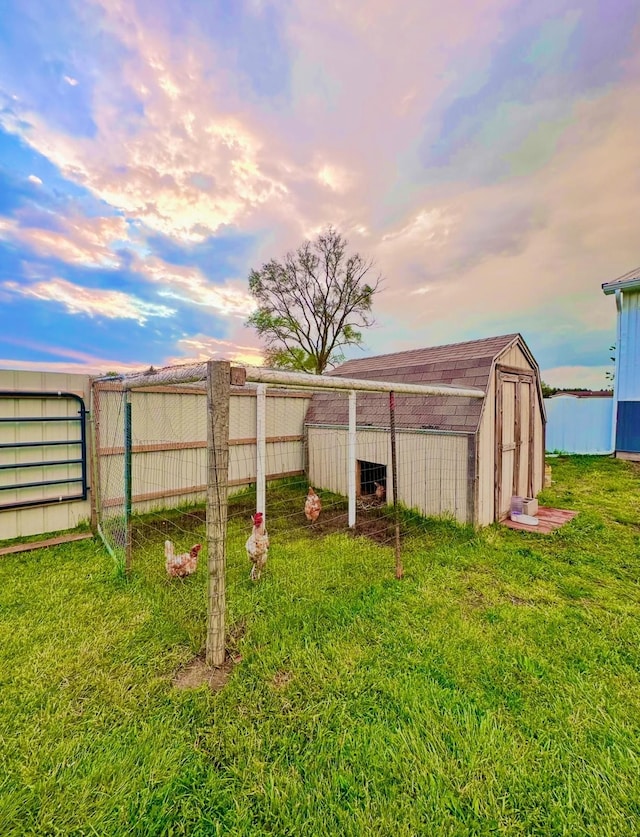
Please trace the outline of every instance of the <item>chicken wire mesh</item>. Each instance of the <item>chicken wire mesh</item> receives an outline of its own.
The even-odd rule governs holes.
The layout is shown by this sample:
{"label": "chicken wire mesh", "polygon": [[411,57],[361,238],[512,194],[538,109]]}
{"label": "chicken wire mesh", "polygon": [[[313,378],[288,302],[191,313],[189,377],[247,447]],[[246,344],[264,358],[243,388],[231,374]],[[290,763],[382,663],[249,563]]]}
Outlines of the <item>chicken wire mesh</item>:
{"label": "chicken wire mesh", "polygon": [[[264,499],[256,488],[259,462],[257,389],[233,387],[229,400],[229,452],[226,554],[226,601],[229,624],[237,624],[259,605],[254,591],[262,585],[278,586],[285,608],[287,596],[313,599],[319,590],[348,590],[351,585],[393,577],[397,539],[402,549],[409,543],[413,555],[427,554],[427,543],[422,547],[427,516],[444,517],[464,523],[473,521],[475,447],[473,435],[405,425],[418,403],[417,396],[402,396],[396,433],[397,514],[393,506],[394,491],[388,395],[359,394],[358,425],[354,441],[343,422],[349,393],[333,392],[325,409],[310,409],[312,393],[267,389],[264,420]],[[196,647],[203,642],[206,619],[207,555],[207,400],[205,383],[124,390],[117,383],[98,384],[95,392],[97,459],[100,488],[98,518],[105,542],[123,567],[129,550],[133,571],[175,602],[176,610],[196,616],[202,622],[202,635],[192,639]],[[349,512],[350,470],[355,450],[355,522]],[[373,404],[377,411],[379,426],[363,423]]]}

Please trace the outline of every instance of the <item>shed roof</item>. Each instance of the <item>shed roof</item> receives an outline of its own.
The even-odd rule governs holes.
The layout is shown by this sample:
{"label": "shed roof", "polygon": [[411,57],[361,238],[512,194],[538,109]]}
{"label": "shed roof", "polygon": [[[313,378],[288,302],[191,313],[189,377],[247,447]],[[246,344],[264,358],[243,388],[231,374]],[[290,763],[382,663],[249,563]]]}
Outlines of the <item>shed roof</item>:
{"label": "shed roof", "polygon": [[[517,333],[479,340],[419,349],[347,361],[330,373],[343,377],[422,384],[445,384],[453,386],[469,386],[481,389],[486,392],[494,360],[514,342],[522,339]],[[396,400],[396,424],[399,429],[430,429],[467,432],[475,432],[479,423],[483,400],[452,396],[407,396],[397,395]],[[321,392],[314,394],[307,415],[307,424],[315,425],[322,424],[344,426],[348,425],[348,405],[346,393]],[[389,428],[389,398],[383,394],[359,394],[357,401],[357,425]]]}

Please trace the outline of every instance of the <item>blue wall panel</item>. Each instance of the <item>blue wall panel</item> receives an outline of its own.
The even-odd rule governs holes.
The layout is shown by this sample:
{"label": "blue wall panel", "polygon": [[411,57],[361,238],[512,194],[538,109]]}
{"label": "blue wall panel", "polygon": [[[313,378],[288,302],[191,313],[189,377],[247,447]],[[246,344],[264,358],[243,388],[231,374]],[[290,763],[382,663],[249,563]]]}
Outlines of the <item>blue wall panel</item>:
{"label": "blue wall panel", "polygon": [[624,452],[640,452],[640,401],[620,401],[618,404],[618,413],[616,437],[616,450]]}
{"label": "blue wall panel", "polygon": [[615,382],[618,400],[625,401],[640,400],[640,290],[631,290],[623,292],[622,301],[622,312],[620,316],[620,345],[616,348],[619,353],[617,381]]}
{"label": "blue wall panel", "polygon": [[580,398],[559,395],[545,400],[547,416],[546,439],[546,452],[562,451],[566,453],[585,454],[612,454],[612,437],[613,397],[593,398]]}

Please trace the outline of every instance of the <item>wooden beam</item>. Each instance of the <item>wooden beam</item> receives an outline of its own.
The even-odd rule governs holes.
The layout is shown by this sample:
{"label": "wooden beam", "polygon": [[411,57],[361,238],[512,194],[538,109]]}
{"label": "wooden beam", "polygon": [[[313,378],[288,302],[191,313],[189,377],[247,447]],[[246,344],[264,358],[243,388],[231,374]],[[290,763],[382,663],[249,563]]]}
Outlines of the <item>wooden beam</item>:
{"label": "wooden beam", "polygon": [[[172,451],[196,449],[203,449],[207,447],[207,441],[190,441],[188,442],[168,442],[134,445],[132,449],[133,454],[139,453]],[[289,443],[300,442],[304,441],[304,436],[299,434],[289,435],[267,437],[266,444]],[[255,437],[244,437],[246,438],[229,439],[229,446],[256,445],[257,441]],[[103,448],[99,450],[99,456],[123,455],[124,451],[124,446],[115,446],[117,447]]]}
{"label": "wooden beam", "polygon": [[[206,484],[178,488],[161,490],[159,491],[133,495],[132,502],[134,507],[138,503],[179,496],[196,494],[206,492],[207,487]],[[301,476],[305,474],[304,469],[298,469],[280,473],[268,474],[266,477],[267,482],[297,476]],[[234,487],[256,484],[256,477],[247,477],[228,480],[228,487]],[[124,505],[124,497],[115,497],[108,500],[102,505],[105,507],[114,507]]]}
{"label": "wooden beam", "polygon": [[16,544],[6,547],[0,548],[0,556],[25,552],[72,542],[91,539],[95,536],[90,532],[88,533],[80,533],[63,535],[39,541]]}

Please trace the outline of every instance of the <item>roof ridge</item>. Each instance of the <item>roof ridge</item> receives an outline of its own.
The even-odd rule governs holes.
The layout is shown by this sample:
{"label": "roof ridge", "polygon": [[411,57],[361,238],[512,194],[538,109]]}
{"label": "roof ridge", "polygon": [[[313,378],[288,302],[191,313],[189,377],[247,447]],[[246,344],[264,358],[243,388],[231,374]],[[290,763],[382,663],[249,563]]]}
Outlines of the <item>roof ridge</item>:
{"label": "roof ridge", "polygon": [[376,355],[372,355],[361,358],[354,358],[347,360],[334,369],[333,371],[337,371],[343,367],[354,362],[378,360],[396,357],[405,354],[427,351],[433,351],[470,345],[487,343],[494,341],[505,340],[509,342],[520,336],[519,332],[505,334],[489,337],[432,346],[424,346]]}

